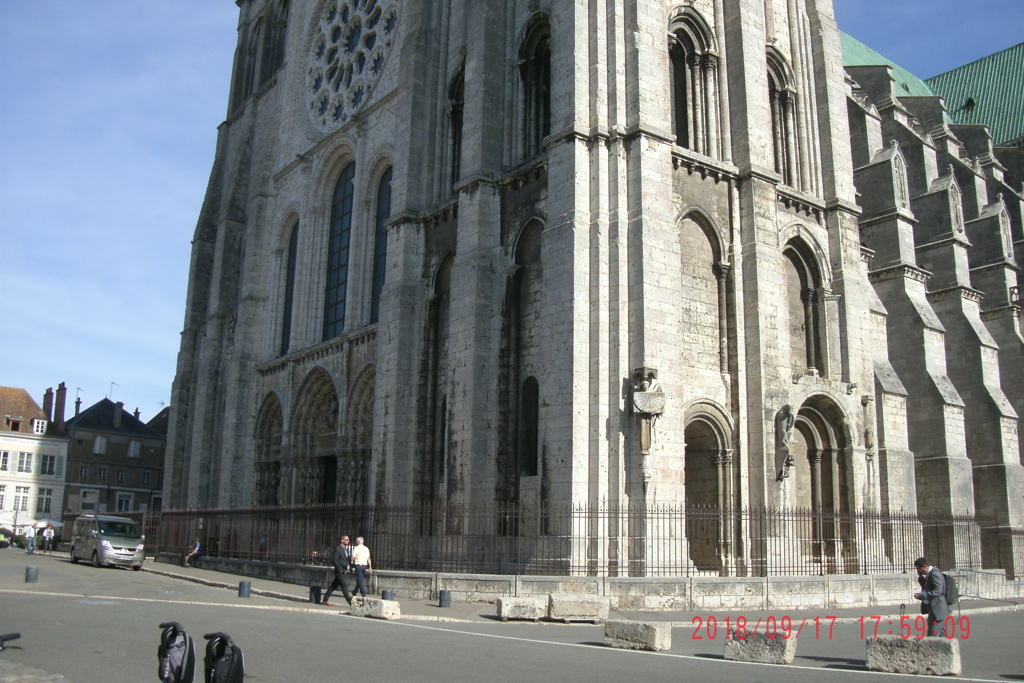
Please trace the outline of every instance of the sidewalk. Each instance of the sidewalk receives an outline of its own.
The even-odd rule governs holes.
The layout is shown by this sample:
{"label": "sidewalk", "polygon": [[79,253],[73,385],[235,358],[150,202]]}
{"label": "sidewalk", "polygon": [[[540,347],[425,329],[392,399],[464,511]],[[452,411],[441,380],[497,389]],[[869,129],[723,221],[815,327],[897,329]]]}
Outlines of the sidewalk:
{"label": "sidewalk", "polygon": [[[812,625],[817,617],[819,627],[825,628],[830,624],[859,624],[862,617],[869,631],[874,617],[900,619],[900,605],[891,605],[825,610],[819,608],[766,610],[723,609],[701,611],[671,610],[651,611],[611,609],[609,619],[670,622],[674,628],[699,628],[711,614],[720,621],[730,616],[734,619],[741,616],[752,624],[772,616],[778,621],[787,616],[796,630],[798,624]],[[333,607],[311,604],[308,586],[247,577],[194,567],[186,568],[164,563],[147,562],[142,570],[174,578],[237,591],[242,580],[251,582],[251,594],[304,604],[310,609],[348,611],[342,595],[337,591]],[[488,603],[452,602],[450,607],[441,608],[436,601],[420,600],[397,595],[395,599],[400,603],[402,620],[462,622],[493,622],[496,617],[496,605]],[[1014,603],[963,597],[954,611],[954,616],[1016,611],[1020,607]],[[918,615],[917,603],[912,600],[906,606],[905,614],[913,618]],[[908,596],[917,588],[908,582]]]}

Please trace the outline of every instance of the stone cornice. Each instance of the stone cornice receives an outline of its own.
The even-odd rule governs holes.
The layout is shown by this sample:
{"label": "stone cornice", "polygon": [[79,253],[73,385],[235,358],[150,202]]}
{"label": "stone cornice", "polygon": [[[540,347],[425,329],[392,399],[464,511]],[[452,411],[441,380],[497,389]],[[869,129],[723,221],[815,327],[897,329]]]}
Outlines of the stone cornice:
{"label": "stone cornice", "polygon": [[685,169],[690,175],[698,174],[703,178],[711,177],[718,181],[725,179],[733,179],[738,177],[738,169],[730,164],[699,154],[687,149],[676,146],[672,152],[673,170]]}
{"label": "stone cornice", "polygon": [[344,346],[357,346],[375,341],[377,325],[373,324],[357,330],[273,360],[257,365],[255,370],[263,377],[274,375],[279,373],[294,365],[307,365],[328,357],[335,357],[338,349]]}
{"label": "stone cornice", "polygon": [[980,303],[984,297],[983,292],[966,286],[957,285],[952,287],[928,292],[927,295],[929,302],[935,303],[952,298],[960,298],[964,300]]}
{"label": "stone cornice", "polygon": [[825,210],[825,205],[819,200],[787,186],[779,185],[776,188],[778,202],[787,209],[792,209],[809,217],[813,217],[815,221],[820,223],[821,217]]}
{"label": "stone cornice", "polygon": [[913,225],[918,222],[916,218],[909,209],[901,207],[891,207],[884,212],[873,214],[869,216],[862,215],[859,221],[860,227],[866,227],[895,220],[902,220]]}
{"label": "stone cornice", "polygon": [[916,266],[908,264],[899,264],[897,265],[869,272],[869,281],[873,284],[889,280],[898,279],[907,279],[923,283],[927,283],[928,278],[931,276],[930,272]]}
{"label": "stone cornice", "polygon": [[972,267],[968,270],[972,274],[979,273],[979,274],[991,271],[1006,270],[1016,273],[1021,273],[1020,268],[1012,261],[1003,256],[998,260],[985,264]]}

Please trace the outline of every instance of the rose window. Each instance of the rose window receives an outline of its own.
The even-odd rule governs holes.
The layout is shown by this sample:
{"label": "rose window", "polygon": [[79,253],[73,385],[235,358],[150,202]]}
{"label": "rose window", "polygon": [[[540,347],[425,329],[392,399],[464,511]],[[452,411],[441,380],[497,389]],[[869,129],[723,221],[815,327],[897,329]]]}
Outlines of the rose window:
{"label": "rose window", "polygon": [[312,33],[312,61],[308,72],[309,110],[315,122],[325,129],[334,128],[342,124],[356,114],[368,100],[373,86],[382,72],[388,49],[392,42],[397,22],[397,14],[392,0],[327,0],[318,14]]}

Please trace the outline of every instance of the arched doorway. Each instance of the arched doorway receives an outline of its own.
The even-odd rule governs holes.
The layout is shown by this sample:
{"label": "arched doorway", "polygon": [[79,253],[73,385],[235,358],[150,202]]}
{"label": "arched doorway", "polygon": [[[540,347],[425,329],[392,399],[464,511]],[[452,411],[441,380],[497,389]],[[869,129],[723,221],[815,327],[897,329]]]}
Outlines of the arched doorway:
{"label": "arched doorway", "polygon": [[337,497],[337,455],[339,407],[339,399],[332,379],[324,369],[316,368],[308,375],[300,390],[292,420],[292,432],[293,457],[290,463],[290,477],[282,477],[282,485],[290,485],[286,496],[283,492],[279,497],[281,504],[334,503]]}
{"label": "arched doorway", "polygon": [[853,535],[849,514],[852,507],[852,495],[849,466],[850,456],[846,417],[836,403],[828,396],[815,396],[806,400],[796,413],[791,442],[792,461],[790,506],[798,511],[795,535],[801,546],[801,554],[820,566],[822,574],[842,573],[848,570],[850,563],[856,564],[856,551],[851,545]]}
{"label": "arched doorway", "polygon": [[253,502],[257,506],[273,506],[278,504],[278,491],[280,484],[280,473],[283,436],[283,413],[280,401],[276,394],[271,393],[264,400],[257,414],[256,427],[256,436],[255,479]]}
{"label": "arched doorway", "polygon": [[687,411],[685,431],[684,486],[686,501],[686,534],[690,561],[698,571],[727,574],[731,566],[732,540],[735,535],[735,516],[733,496],[734,482],[731,442],[731,432],[724,414],[710,403],[696,403]]}

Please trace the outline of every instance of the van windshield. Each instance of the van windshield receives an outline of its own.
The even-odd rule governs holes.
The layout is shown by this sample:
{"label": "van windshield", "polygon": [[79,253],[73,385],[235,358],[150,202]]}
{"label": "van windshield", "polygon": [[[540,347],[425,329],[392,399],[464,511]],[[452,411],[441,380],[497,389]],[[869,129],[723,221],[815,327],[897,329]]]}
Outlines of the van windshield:
{"label": "van windshield", "polygon": [[136,524],[131,522],[111,521],[104,521],[100,520],[99,525],[100,535],[109,536],[131,538],[140,538],[141,536],[139,528]]}

